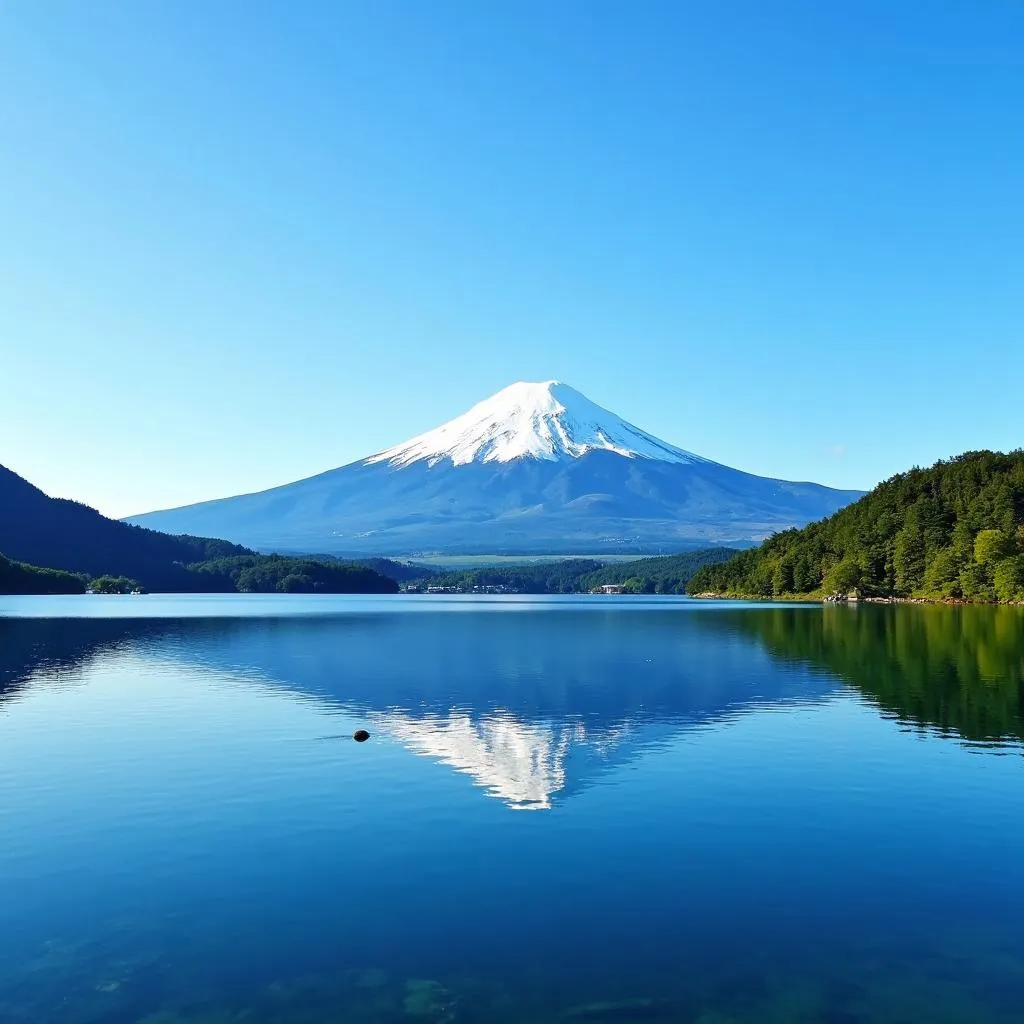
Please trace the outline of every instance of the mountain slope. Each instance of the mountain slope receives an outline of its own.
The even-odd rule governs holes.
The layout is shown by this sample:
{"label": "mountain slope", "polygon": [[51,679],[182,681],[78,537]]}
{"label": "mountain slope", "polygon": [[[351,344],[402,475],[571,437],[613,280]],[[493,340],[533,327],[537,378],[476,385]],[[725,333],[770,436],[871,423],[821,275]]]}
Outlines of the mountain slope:
{"label": "mountain slope", "polygon": [[745,552],[724,564],[703,567],[690,581],[690,591],[771,596],[859,590],[870,596],[961,598],[972,600],[1024,600],[1024,450],[1006,454],[984,451],[967,453],[924,470],[916,469],[885,481],[866,496],[826,520],[773,536],[758,549]]}
{"label": "mountain slope", "polygon": [[13,560],[97,576],[105,574],[130,576],[142,580],[150,590],[194,589],[183,565],[208,559],[247,553],[245,548],[225,541],[185,536],[172,536],[106,518],[94,509],[74,501],[52,498],[7,468],[0,466],[0,552]]}
{"label": "mountain slope", "polygon": [[77,502],[52,498],[11,471],[0,466],[0,593],[82,593],[82,581],[67,571],[93,576],[122,576],[138,580],[147,590],[169,592],[274,592],[389,593],[397,591],[397,583],[377,570],[387,563],[370,566],[347,565],[330,559],[301,559],[264,556],[222,540],[190,536],[173,536],[109,519]]}
{"label": "mountain slope", "polygon": [[753,544],[774,531],[828,515],[861,493],[758,477],[714,463],[653,437],[564,385],[551,382],[512,385],[446,425],[355,463],[267,491],[132,517],[128,521],[174,532],[214,533],[262,549],[391,554],[441,550],[451,552],[566,552],[643,551],[655,547],[683,548],[718,543]]}

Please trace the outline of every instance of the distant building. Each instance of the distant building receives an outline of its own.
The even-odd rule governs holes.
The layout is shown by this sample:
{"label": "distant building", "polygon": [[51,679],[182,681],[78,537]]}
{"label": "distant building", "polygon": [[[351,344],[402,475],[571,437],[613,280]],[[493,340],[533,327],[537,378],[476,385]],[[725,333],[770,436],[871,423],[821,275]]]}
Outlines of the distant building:
{"label": "distant building", "polygon": [[607,594],[621,594],[625,593],[623,585],[619,584],[606,584],[598,587],[591,591],[592,593]]}

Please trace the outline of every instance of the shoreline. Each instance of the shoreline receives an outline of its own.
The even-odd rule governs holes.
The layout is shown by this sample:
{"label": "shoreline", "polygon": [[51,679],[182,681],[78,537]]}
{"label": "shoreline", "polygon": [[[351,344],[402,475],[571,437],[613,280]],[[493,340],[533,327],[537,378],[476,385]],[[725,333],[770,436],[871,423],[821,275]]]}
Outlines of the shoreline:
{"label": "shoreline", "polygon": [[806,594],[783,594],[771,596],[737,593],[700,592],[702,593],[686,595],[694,599],[713,600],[752,601],[770,603],[816,603],[824,605],[846,605],[869,604],[894,605],[898,604],[921,605],[997,607],[1024,607],[1024,601],[973,601],[962,598],[898,597],[867,597],[853,598],[841,597],[837,598],[817,592]]}

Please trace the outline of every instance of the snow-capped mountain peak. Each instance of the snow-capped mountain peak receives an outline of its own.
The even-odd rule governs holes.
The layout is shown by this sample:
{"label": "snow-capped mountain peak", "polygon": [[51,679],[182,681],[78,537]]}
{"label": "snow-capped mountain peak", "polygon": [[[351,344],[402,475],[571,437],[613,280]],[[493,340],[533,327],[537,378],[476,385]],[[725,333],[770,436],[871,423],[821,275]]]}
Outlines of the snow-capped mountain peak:
{"label": "snow-capped mountain peak", "polygon": [[376,455],[265,491],[131,517],[131,522],[172,533],[225,538],[259,549],[327,552],[347,555],[404,555],[430,552],[473,553],[549,553],[662,550],[711,543],[748,544],[776,532],[826,516],[861,496],[861,492],[838,491],[816,485],[754,476],[699,457],[656,438],[557,381],[513,384],[450,422]]}
{"label": "snow-capped mountain peak", "polygon": [[606,450],[628,458],[650,459],[673,463],[703,463],[708,461],[656,438],[596,404],[568,385],[554,380],[542,382],[516,382],[447,423],[369,458],[365,464],[386,462],[397,468],[425,460],[430,466],[448,459],[454,465],[494,462],[501,463],[527,458],[551,461],[578,458],[592,451]]}

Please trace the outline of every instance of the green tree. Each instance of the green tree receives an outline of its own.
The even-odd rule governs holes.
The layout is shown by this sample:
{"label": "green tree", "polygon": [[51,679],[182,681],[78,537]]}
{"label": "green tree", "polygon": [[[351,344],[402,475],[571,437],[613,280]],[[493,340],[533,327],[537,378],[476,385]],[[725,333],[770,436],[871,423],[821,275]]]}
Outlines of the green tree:
{"label": "green tree", "polygon": [[1003,482],[996,490],[993,500],[992,517],[994,525],[1006,535],[1012,535],[1014,531],[1015,519],[1015,502],[1012,488],[1008,482]]}
{"label": "green tree", "polygon": [[998,529],[983,529],[976,535],[974,547],[974,560],[981,565],[992,565],[1008,557],[1014,553],[1014,545],[1012,537]]}
{"label": "green tree", "polygon": [[89,584],[89,589],[92,593],[109,595],[128,594],[142,592],[141,584],[136,580],[126,577],[105,575],[93,579]]}
{"label": "green tree", "polygon": [[996,564],[993,570],[993,587],[997,598],[1001,601],[1013,601],[1024,600],[1024,554],[1002,560]]}
{"label": "green tree", "polygon": [[991,601],[995,599],[995,592],[992,578],[986,567],[973,562],[962,570],[959,577],[960,588],[965,599],[973,601]]}
{"label": "green tree", "polygon": [[925,550],[923,536],[917,527],[916,520],[909,523],[896,535],[893,552],[893,564],[895,575],[895,586],[898,593],[908,595],[920,588],[924,580],[925,560]]}
{"label": "green tree", "polygon": [[314,581],[307,575],[300,573],[289,573],[278,582],[276,589],[285,593],[309,593],[314,591]]}
{"label": "green tree", "polygon": [[974,557],[974,534],[966,518],[961,518],[956,524],[952,532],[951,541],[951,546],[957,558],[961,565],[967,565]]}
{"label": "green tree", "polygon": [[935,554],[925,570],[923,589],[926,593],[946,597],[960,597],[960,574],[966,560],[958,555],[955,549],[951,546],[942,549]]}
{"label": "green tree", "polygon": [[792,562],[784,557],[776,566],[773,573],[772,586],[775,595],[787,594],[794,591],[794,575]]}
{"label": "green tree", "polygon": [[863,573],[860,563],[854,558],[848,556],[831,568],[825,579],[824,589],[830,593],[847,593],[859,587],[862,581]]}
{"label": "green tree", "polygon": [[794,561],[793,572],[793,593],[804,593],[817,589],[821,580],[821,576],[812,559],[805,555],[797,555]]}
{"label": "green tree", "polygon": [[272,570],[261,564],[256,564],[242,569],[235,580],[235,584],[238,591],[244,593],[254,593],[271,592],[276,588],[276,579]]}

